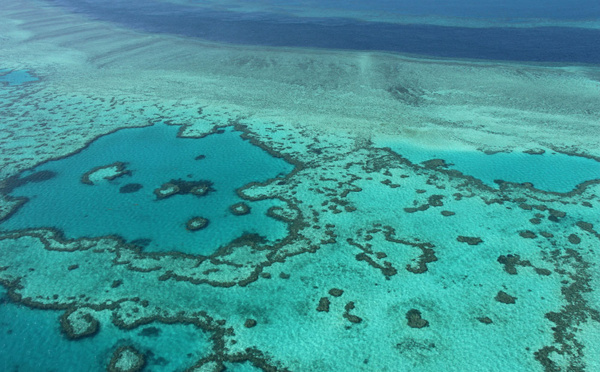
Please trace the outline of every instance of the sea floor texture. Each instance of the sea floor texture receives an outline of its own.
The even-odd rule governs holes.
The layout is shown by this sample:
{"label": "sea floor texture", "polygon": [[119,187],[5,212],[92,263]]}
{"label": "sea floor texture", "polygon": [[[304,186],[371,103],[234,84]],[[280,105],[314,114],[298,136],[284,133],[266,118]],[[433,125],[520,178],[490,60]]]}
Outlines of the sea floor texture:
{"label": "sea floor texture", "polygon": [[600,14],[597,3],[578,0],[589,12],[571,12],[565,5],[516,12],[517,2],[503,14],[489,0],[462,14],[457,0],[439,9],[426,4],[400,9],[384,1],[340,6],[336,1],[286,2],[230,1],[0,0],[0,371],[455,371],[510,372],[600,371]]}

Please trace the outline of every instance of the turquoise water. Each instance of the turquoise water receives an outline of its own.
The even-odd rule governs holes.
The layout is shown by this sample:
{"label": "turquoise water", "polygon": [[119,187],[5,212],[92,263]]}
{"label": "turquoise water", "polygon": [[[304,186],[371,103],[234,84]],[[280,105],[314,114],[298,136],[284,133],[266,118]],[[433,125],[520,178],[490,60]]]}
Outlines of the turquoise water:
{"label": "turquoise water", "polygon": [[600,179],[600,162],[588,158],[577,156],[572,156],[547,150],[542,154],[532,154],[517,152],[486,154],[480,151],[458,151],[450,149],[443,149],[423,147],[407,142],[398,142],[376,141],[376,145],[382,147],[389,147],[395,152],[405,157],[413,163],[420,163],[434,159],[443,159],[450,169],[455,169],[466,175],[473,176],[489,186],[498,187],[497,181],[504,181],[518,183],[530,182],[537,189],[547,191],[565,193],[573,190],[577,185],[590,180]]}
{"label": "turquoise water", "polygon": [[[411,372],[515,372],[600,371],[600,250],[600,182],[584,182],[599,179],[600,103],[597,96],[600,59],[597,0],[557,1],[511,0],[394,2],[390,1],[292,0],[24,0],[0,3],[0,52],[5,67],[20,66],[18,70],[0,70],[0,311],[0,371],[106,371],[115,352],[130,346],[146,358],[145,368],[120,368],[120,372],[224,371]],[[404,135],[423,135],[420,140],[448,135],[475,148],[488,148],[487,138],[523,149],[523,141],[543,128],[544,154],[532,155],[517,151],[491,154],[446,147],[424,148]],[[68,325],[82,333],[97,321],[99,332],[73,341],[63,334],[64,314],[71,314]],[[499,187],[500,181],[534,184],[535,188]],[[440,170],[456,170],[481,180],[482,184]],[[550,148],[590,154],[590,158],[563,154]],[[446,169],[422,163],[443,158]]]}
{"label": "turquoise water", "polygon": [[[31,182],[15,189],[11,196],[30,198],[11,218],[0,224],[2,230],[15,230],[40,227],[52,227],[63,231],[68,238],[97,237],[108,235],[118,235],[129,241],[143,241],[146,251],[174,251],[206,255],[246,233],[258,234],[272,241],[284,238],[287,234],[287,225],[266,215],[267,208],[282,204],[277,200],[246,202],[252,210],[248,215],[234,216],[229,210],[230,205],[244,201],[235,193],[237,189],[251,182],[258,182],[289,173],[293,167],[281,159],[272,157],[265,151],[241,139],[239,133],[228,129],[221,134],[214,134],[201,139],[181,138],[176,137],[179,127],[157,124],[146,128],[124,129],[98,139],[77,154],[44,164],[21,176],[25,177],[38,172],[53,172],[56,176],[41,182]],[[180,179],[187,181],[210,180],[213,190],[202,196],[185,194],[157,200],[154,190],[171,181]],[[82,175],[96,167],[108,165],[122,161],[130,173],[111,180],[102,180],[93,185],[81,183]],[[207,228],[197,231],[187,231],[185,222],[196,216],[207,218],[210,222]],[[122,186],[138,183],[142,188],[133,192],[120,193]]]}
{"label": "turquoise water", "polygon": [[30,82],[36,81],[40,80],[37,77],[33,76],[26,70],[17,70],[13,71],[6,69],[0,69],[0,84],[4,83],[10,86],[15,86]]}
{"label": "turquoise water", "polygon": [[122,330],[107,322],[103,322],[99,332],[91,338],[84,338],[77,341],[68,340],[61,332],[58,321],[61,315],[61,311],[32,309],[9,301],[4,288],[0,288],[0,349],[0,371],[54,371],[58,372],[105,371],[114,350],[120,346],[131,345],[147,355],[147,370],[182,371],[194,364],[196,360],[208,355],[211,349],[209,335],[191,325],[152,323],[130,331]]}

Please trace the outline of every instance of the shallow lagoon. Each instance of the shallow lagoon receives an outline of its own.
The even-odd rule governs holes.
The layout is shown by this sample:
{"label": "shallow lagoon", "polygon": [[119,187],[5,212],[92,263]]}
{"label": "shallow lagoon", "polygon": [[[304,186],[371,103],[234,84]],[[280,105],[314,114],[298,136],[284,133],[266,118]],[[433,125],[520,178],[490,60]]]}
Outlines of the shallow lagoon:
{"label": "shallow lagoon", "polygon": [[[237,189],[251,182],[258,182],[288,174],[294,167],[281,159],[270,156],[266,151],[241,139],[238,133],[229,129],[200,139],[177,137],[178,126],[159,124],[150,127],[121,130],[98,139],[77,154],[55,161],[51,161],[23,174],[22,178],[38,172],[53,172],[54,176],[49,180],[28,183],[15,189],[11,196],[30,198],[10,219],[0,225],[3,230],[15,230],[40,227],[52,227],[63,231],[67,238],[96,237],[107,235],[118,235],[130,242],[141,242],[147,251],[174,251],[198,254],[210,254],[218,248],[247,233],[261,235],[271,242],[287,236],[287,225],[266,215],[270,207],[283,205],[279,200],[245,202],[250,208],[250,214],[236,216],[229,211],[230,206],[244,201],[236,193]],[[178,194],[159,200],[153,191],[172,180],[212,182],[212,190],[203,196]],[[89,170],[123,161],[127,173],[111,180],[101,179],[92,185],[83,183],[82,178]],[[199,231],[187,231],[186,222],[196,216],[209,219],[209,226]]]}
{"label": "shallow lagoon", "polygon": [[19,85],[30,82],[38,81],[39,79],[37,77],[33,76],[26,70],[18,70],[14,71],[6,69],[0,69],[0,84],[6,84],[10,86],[14,86]]}
{"label": "shallow lagoon", "polygon": [[600,162],[588,158],[563,154],[546,149],[542,154],[534,154],[519,152],[501,152],[489,154],[480,151],[466,150],[456,150],[444,148],[425,147],[405,141],[383,141],[375,141],[377,146],[389,148],[414,163],[421,163],[434,159],[443,159],[450,170],[455,169],[466,175],[473,176],[489,186],[498,188],[497,180],[516,183],[531,183],[535,188],[546,191],[562,193],[570,192],[580,184],[591,180],[600,179]]}

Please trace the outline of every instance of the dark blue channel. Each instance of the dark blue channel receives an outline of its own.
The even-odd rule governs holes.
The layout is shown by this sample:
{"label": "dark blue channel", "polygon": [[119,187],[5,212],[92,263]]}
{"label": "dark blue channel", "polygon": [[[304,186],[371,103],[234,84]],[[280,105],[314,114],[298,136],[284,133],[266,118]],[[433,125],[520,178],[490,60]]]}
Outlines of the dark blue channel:
{"label": "dark blue channel", "polygon": [[48,0],[52,3],[93,18],[152,33],[165,33],[200,38],[215,42],[280,47],[292,47],[399,52],[433,57],[541,62],[600,64],[600,30],[580,28],[558,27],[512,28],[472,28],[429,25],[410,25],[335,18],[302,18],[260,13],[243,13],[214,11],[196,7],[163,3],[152,1],[86,0]]}

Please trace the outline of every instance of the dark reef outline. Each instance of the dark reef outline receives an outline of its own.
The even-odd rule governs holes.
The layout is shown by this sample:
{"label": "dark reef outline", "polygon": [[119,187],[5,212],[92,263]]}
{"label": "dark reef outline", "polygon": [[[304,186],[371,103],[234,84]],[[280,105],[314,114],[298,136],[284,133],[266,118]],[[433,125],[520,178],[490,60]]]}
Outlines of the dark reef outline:
{"label": "dark reef outline", "polygon": [[[109,363],[107,368],[107,372],[136,372],[141,371],[146,363],[145,356],[137,350],[132,346],[122,346],[115,350]],[[133,366],[127,370],[122,370],[116,366],[118,362],[120,356],[124,351],[128,351],[132,353],[138,357],[138,362]]]}
{"label": "dark reef outline", "polygon": [[[207,361],[215,361],[222,366],[225,361],[237,363],[248,361],[265,371],[287,371],[287,369],[274,364],[261,352],[255,349],[246,349],[246,353],[227,354],[224,336],[234,336],[234,328],[224,328],[226,320],[216,320],[203,311],[196,312],[189,315],[181,312],[173,316],[157,314],[140,318],[131,323],[126,323],[118,317],[115,311],[119,309],[121,303],[128,302],[138,303],[142,306],[148,306],[148,302],[137,297],[129,298],[122,298],[116,301],[109,300],[98,305],[77,303],[78,299],[68,303],[55,302],[51,303],[43,303],[28,297],[24,297],[16,292],[24,287],[20,284],[22,276],[11,281],[0,279],[0,284],[7,289],[7,297],[12,301],[34,309],[47,310],[57,310],[66,312],[60,317],[61,330],[68,339],[78,339],[83,337],[92,336],[98,331],[98,327],[93,327],[89,334],[77,335],[72,333],[67,318],[71,313],[81,308],[86,308],[96,311],[113,311],[111,319],[114,325],[125,330],[131,330],[141,326],[156,322],[166,324],[191,324],[204,331],[214,333],[210,338],[213,344],[213,354],[200,360],[197,364],[189,368],[188,372]],[[0,235],[0,240],[10,240],[26,236],[38,237],[47,250],[67,252],[81,250],[81,248],[63,249],[52,249],[44,236],[36,229],[31,234],[11,233]],[[128,246],[119,236],[105,236],[105,237],[86,239],[90,241],[98,241],[106,239],[116,240],[116,254],[121,246]],[[81,239],[63,240],[60,231],[45,229],[55,235],[53,239],[63,244],[80,240]],[[0,267],[0,271],[4,271],[7,267]],[[83,248],[86,251],[94,246]]]}
{"label": "dark reef outline", "polygon": [[[2,233],[0,240],[8,239],[16,233],[17,238],[23,236],[32,236],[27,232],[34,232],[42,230],[51,231],[55,234],[55,239],[64,242],[74,241],[85,239],[92,241],[106,238],[116,240],[117,250],[114,265],[119,258],[119,247],[133,250],[136,254],[148,257],[167,256],[199,259],[198,265],[205,260],[212,260],[230,252],[236,245],[234,242],[219,248],[211,256],[193,255],[177,252],[142,252],[139,246],[128,245],[120,236],[111,235],[95,238],[66,239],[60,230],[52,229],[28,229]],[[222,348],[214,347],[216,353],[207,359],[199,361],[198,365],[211,361],[216,361],[222,368],[224,360],[237,363],[248,361],[265,371],[286,371],[287,369],[277,367],[267,361],[261,352],[255,349],[247,349],[245,354],[225,355],[224,342],[222,339]],[[11,282],[0,280],[0,284],[6,287],[9,298],[16,303],[20,303],[30,308],[73,311],[80,307],[72,304],[44,304],[31,299],[23,298],[15,292],[21,287],[18,279]],[[247,126],[239,124],[234,124],[234,129],[242,132],[241,137],[264,150],[272,156],[284,159],[294,166],[293,170],[284,177],[273,178],[260,183],[265,184],[288,178],[297,173],[299,163],[290,157],[278,153],[261,143],[246,135]],[[280,197],[276,197],[287,204],[289,208],[296,209],[297,217],[296,221],[290,221],[273,214],[270,216],[288,224],[288,234],[285,239],[272,247],[252,247],[258,250],[268,249],[274,251],[288,243],[304,225],[300,222],[302,218],[302,212],[288,201]],[[258,279],[262,270],[276,262],[282,262],[287,256],[283,258],[260,264],[248,278],[237,283],[212,283],[207,280],[198,281],[189,278],[172,275],[175,280],[186,280],[194,284],[204,283],[215,286],[228,287],[238,284],[244,286]],[[12,177],[20,178],[22,174],[51,161],[63,159],[79,153],[87,148],[98,138],[109,135],[123,129],[148,127],[156,123],[152,123],[145,126],[125,127],[118,128],[98,136],[90,140],[82,147],[68,154],[47,159],[31,167],[22,170]],[[15,201],[19,203],[6,215],[0,219],[0,223],[12,216],[29,199],[25,197],[15,198],[5,194],[7,201]],[[118,301],[111,301],[110,305],[97,306],[91,305],[84,306],[97,311],[118,309],[120,303],[130,300],[125,298]],[[182,136],[183,131],[187,125],[181,125],[177,137],[185,138],[202,138],[208,135],[218,133],[221,128],[231,125],[215,125],[210,132],[200,136]],[[161,321],[165,323],[186,323],[181,320],[172,320],[158,317],[142,320],[139,324],[147,324],[153,321]],[[238,188],[237,193],[242,199],[251,200],[261,200],[271,198],[264,195],[256,199],[245,197]],[[135,327],[129,328],[113,319],[114,324],[125,329],[130,329]],[[0,192],[4,190],[5,180],[1,180],[0,185]],[[176,125],[167,120],[160,120],[166,125]],[[43,237],[38,236],[48,250],[49,248]],[[307,251],[314,251],[319,247],[308,247]],[[65,334],[69,337],[69,330],[63,328]],[[250,187],[256,183],[251,183],[241,188]],[[208,331],[210,327],[202,327],[198,326]],[[304,252],[300,252],[289,255],[296,255]],[[168,273],[164,280],[169,278]]]}
{"label": "dark reef outline", "polygon": [[102,178],[106,180],[111,181],[122,176],[131,174],[131,171],[126,169],[126,162],[117,161],[111,164],[101,166],[97,166],[84,173],[81,177],[80,181],[84,184],[89,185],[95,185],[89,178],[92,174],[100,170],[109,168],[113,167],[117,167],[117,171],[114,175],[107,177]]}
{"label": "dark reef outline", "polygon": [[[500,195],[501,197],[486,201],[486,203],[521,202],[523,197],[514,198],[504,194],[512,189],[519,190],[523,192],[528,191],[535,195],[527,195],[536,200],[535,194],[542,194],[562,197],[579,195],[586,191],[589,186],[600,183],[600,179],[590,180],[576,186],[575,190],[565,193],[560,193],[536,189],[531,185],[506,182],[500,184],[500,189],[495,189],[484,184],[479,180],[471,176],[465,175],[459,171],[453,170],[440,169],[440,167],[423,167],[412,163],[407,159],[387,148],[381,149],[390,156],[401,163],[408,166],[413,169],[425,169],[430,171],[443,173],[452,179],[464,180],[466,186],[472,186],[487,191],[492,194]],[[290,208],[295,207],[299,216],[293,224],[287,221],[290,232],[284,241],[269,248],[275,251],[279,248],[287,244],[291,238],[292,232],[298,233],[302,228],[308,226],[303,220],[302,214],[291,200],[287,200],[279,196],[273,197],[264,194],[254,198],[247,197],[242,193],[243,189],[251,187],[256,185],[260,186],[269,184],[278,180],[284,180],[290,178],[305,168],[305,164],[293,158],[289,155],[279,153],[253,137],[251,132],[246,125],[239,123],[239,119],[226,125],[215,125],[211,131],[200,136],[183,136],[186,138],[200,138],[217,132],[222,128],[229,126],[233,126],[235,130],[242,131],[242,138],[248,139],[251,143],[263,149],[273,156],[282,158],[294,166],[294,169],[284,177],[273,178],[263,182],[253,182],[237,190],[238,195],[242,198],[248,200],[259,200],[276,198],[286,202]],[[556,342],[561,345],[562,351],[569,350],[570,346],[566,344],[566,331],[572,324],[575,320],[570,318],[563,310],[559,318],[553,317],[555,313],[546,314],[547,317],[559,325],[554,332]],[[9,289],[8,293],[12,300],[36,308],[55,308],[48,305],[37,303],[29,299],[24,299],[15,293],[15,289],[19,288],[19,279],[12,282],[4,282],[0,283]],[[548,357],[549,352],[561,352],[554,346],[548,346],[538,350],[535,354],[537,359],[544,367],[548,371],[554,371],[556,367]],[[263,355],[259,350],[247,349],[243,360],[250,361],[256,366],[265,370],[280,370],[276,367],[272,367],[263,359],[256,359],[255,355]],[[131,247],[139,253],[146,256],[163,255],[190,257],[209,259],[208,257],[194,255],[182,254],[178,252],[169,252],[151,253],[143,252],[137,247]],[[258,279],[259,275],[264,267],[270,266],[273,262],[267,261],[267,263],[261,263],[250,277],[245,281],[238,283],[232,283],[232,285],[246,285],[251,282]],[[226,356],[222,353],[219,358],[217,354],[200,361],[198,365],[211,361],[217,361],[221,365],[224,360],[238,361],[238,356]],[[57,160],[77,153],[85,148],[85,147],[67,155],[56,158],[49,159],[25,170],[19,172],[19,175],[26,171],[34,168],[48,161]],[[380,158],[378,159],[373,156],[369,159],[375,161],[374,168],[370,169],[364,168],[367,171],[378,171],[389,166],[376,165],[378,162],[385,159]],[[581,298],[580,292],[585,292],[591,290],[580,284],[573,290],[575,294],[569,296],[579,295]],[[112,307],[106,307],[108,310],[117,308],[120,302],[129,301],[126,299],[121,299],[120,301],[112,302]],[[220,248],[213,256],[220,252],[225,252],[229,249],[234,248],[234,244]],[[88,142],[87,146],[100,137],[125,128],[120,128],[97,137]],[[317,246],[301,252],[290,255],[290,256],[307,252],[314,252],[319,247]],[[143,320],[143,324],[153,321],[161,321],[160,316],[156,316],[154,320],[147,321],[147,319]],[[335,241],[335,234],[330,234],[334,236],[328,241],[321,242],[321,244],[329,243]],[[372,150],[378,148],[373,148],[371,143],[366,143],[364,147]],[[179,136],[187,125],[182,125],[178,135]],[[66,304],[59,309],[68,309],[70,305]],[[563,287],[563,292],[568,291],[570,287]],[[171,322],[171,318],[166,318],[162,321]],[[285,260],[289,256],[285,256],[277,261]],[[120,238],[107,236],[97,239],[108,238]],[[595,320],[599,320],[597,315],[591,317]],[[573,153],[574,156],[583,156],[579,154]],[[580,346],[577,351],[581,353],[581,344]],[[127,247],[126,243],[120,242],[125,247]],[[11,200],[10,196],[6,195],[7,199]],[[174,124],[162,121],[170,125]],[[266,363],[263,368],[262,362]],[[174,278],[180,281],[181,278]],[[593,159],[599,161],[594,156]],[[24,231],[20,232],[28,235]],[[190,280],[193,284],[195,280]],[[254,361],[250,360],[254,357]]]}

